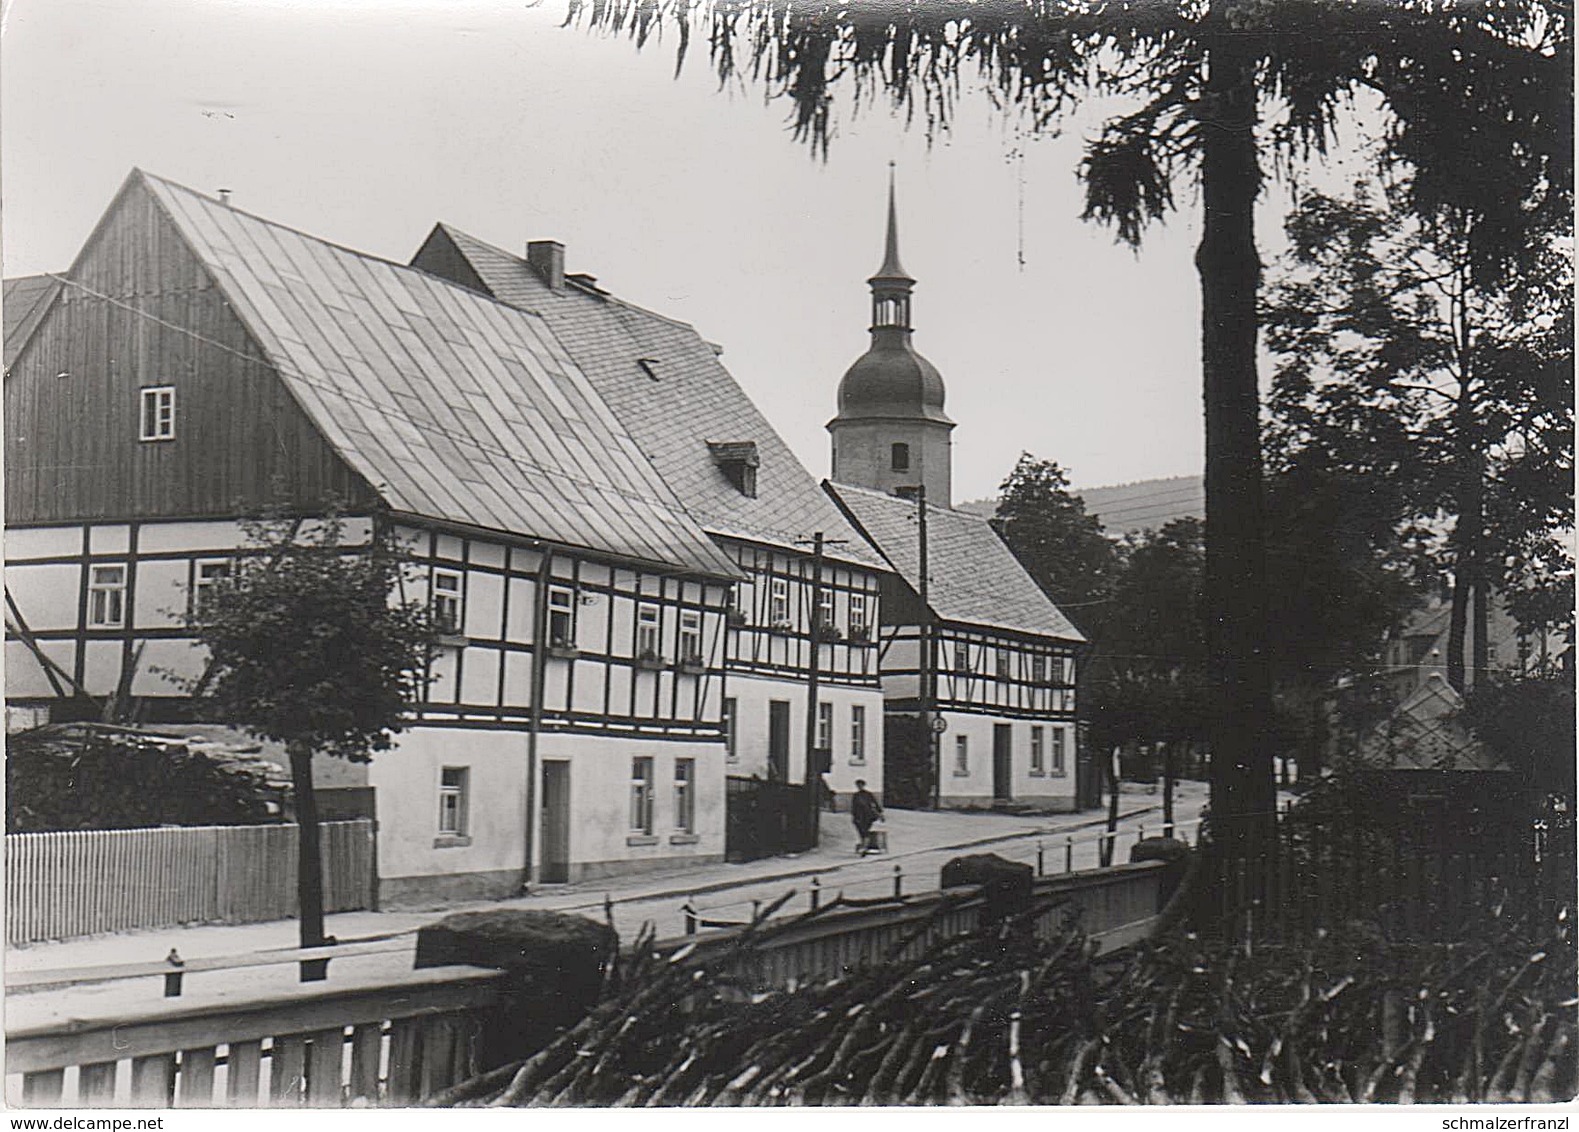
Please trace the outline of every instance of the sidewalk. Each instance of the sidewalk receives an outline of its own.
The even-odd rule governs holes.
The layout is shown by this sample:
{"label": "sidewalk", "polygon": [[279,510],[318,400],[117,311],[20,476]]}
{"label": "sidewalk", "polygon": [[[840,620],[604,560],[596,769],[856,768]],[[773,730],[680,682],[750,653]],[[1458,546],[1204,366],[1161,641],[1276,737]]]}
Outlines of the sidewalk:
{"label": "sidewalk", "polygon": [[[801,891],[814,874],[824,886],[880,882],[898,864],[905,870],[908,892],[936,888],[936,868],[955,852],[1000,850],[1024,858],[1036,838],[1048,839],[1048,853],[1059,853],[1066,836],[1093,838],[1105,823],[1105,814],[1094,810],[1075,814],[1018,816],[987,813],[890,810],[885,816],[891,852],[863,859],[853,854],[854,836],[847,813],[822,814],[819,847],[799,855],[547,887],[511,900],[448,906],[419,911],[338,913],[327,917],[327,931],[342,941],[411,932],[449,912],[492,907],[517,907],[582,913],[601,919],[606,897],[614,905],[618,930],[630,935],[643,919],[654,919],[662,935],[679,930],[681,903],[691,896],[740,892],[742,907],[748,907],[747,893],[769,899],[795,884]],[[295,920],[243,925],[201,925],[130,932],[115,935],[12,947],[5,951],[6,970],[16,972],[162,960],[173,948],[185,959],[293,949],[298,943]],[[1149,822],[1160,824],[1161,796],[1126,783],[1120,820],[1127,832]],[[1179,821],[1193,820],[1205,798],[1205,783],[1181,782],[1175,795]]]}

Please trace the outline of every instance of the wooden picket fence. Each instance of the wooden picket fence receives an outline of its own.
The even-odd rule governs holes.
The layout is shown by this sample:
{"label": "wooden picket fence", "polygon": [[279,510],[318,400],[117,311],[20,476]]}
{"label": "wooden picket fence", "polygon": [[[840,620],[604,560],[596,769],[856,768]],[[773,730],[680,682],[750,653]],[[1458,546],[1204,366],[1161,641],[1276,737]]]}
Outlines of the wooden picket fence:
{"label": "wooden picket fence", "polygon": [[[287,824],[252,826],[179,827],[16,834],[6,835],[7,941],[14,944],[188,923],[244,923],[289,918],[296,914],[297,826]],[[322,826],[325,911],[336,912],[370,908],[374,897],[374,832],[371,820],[328,822]]]}

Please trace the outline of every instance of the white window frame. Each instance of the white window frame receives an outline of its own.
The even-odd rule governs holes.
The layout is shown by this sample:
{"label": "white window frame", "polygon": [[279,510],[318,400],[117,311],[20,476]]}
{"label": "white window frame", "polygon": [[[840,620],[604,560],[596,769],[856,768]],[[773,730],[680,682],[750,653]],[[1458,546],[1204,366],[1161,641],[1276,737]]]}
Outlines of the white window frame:
{"label": "white window frame", "polygon": [[650,603],[642,603],[637,606],[635,653],[636,659],[649,660],[657,660],[662,658],[662,625],[661,606]]}
{"label": "white window frame", "polygon": [[865,705],[856,704],[851,706],[850,729],[850,762],[856,764],[864,764],[866,760],[865,752],[866,734],[866,710]]}
{"label": "white window frame", "polygon": [[1049,668],[1047,655],[1042,653],[1034,653],[1031,659],[1031,683],[1035,686],[1046,686],[1049,682]]}
{"label": "white window frame", "polygon": [[856,592],[850,594],[849,603],[849,633],[852,638],[858,637],[865,634],[869,636],[871,627],[867,618],[867,594]]}
{"label": "white window frame", "polygon": [[1053,727],[1052,732],[1052,759],[1051,774],[1062,776],[1067,774],[1066,755],[1066,729],[1062,727]]}
{"label": "white window frame", "polygon": [[700,611],[682,609],[679,614],[678,643],[678,658],[680,663],[701,666],[704,662],[702,647],[702,616]]}
{"label": "white window frame", "polygon": [[994,676],[997,681],[1007,681],[1011,679],[1012,669],[1011,654],[1009,649],[1005,647],[999,647],[995,649],[994,666]]}
{"label": "white window frame", "polygon": [[739,761],[738,738],[738,700],[734,697],[723,698],[722,715],[726,760],[730,762]]}
{"label": "white window frame", "polygon": [[972,673],[969,642],[962,639],[957,639],[952,642],[953,648],[953,671],[960,675],[968,675]]}
{"label": "white window frame", "polygon": [[777,576],[770,578],[769,595],[769,623],[774,626],[787,626],[790,620],[789,591],[788,579]]}
{"label": "white window frame", "polygon": [[834,715],[834,706],[831,702],[819,701],[817,705],[816,722],[816,749],[832,751],[833,747]]}
{"label": "white window frame", "polygon": [[173,440],[175,436],[175,387],[171,385],[141,387],[139,406],[139,440],[144,442]]}
{"label": "white window frame", "polygon": [[547,628],[550,646],[558,648],[576,648],[577,626],[575,593],[570,587],[550,585],[547,594]]}
{"label": "white window frame", "polygon": [[446,766],[440,768],[438,820],[438,833],[440,837],[462,838],[468,836],[469,824],[469,767]]}
{"label": "white window frame", "polygon": [[961,734],[955,737],[955,759],[953,772],[955,776],[968,776],[970,772],[969,763],[969,744],[967,735]]}
{"label": "white window frame", "polygon": [[[89,566],[88,628],[117,629],[126,627],[126,598],[129,569],[127,563],[103,563]],[[113,573],[113,581],[105,577]]]}
{"label": "white window frame", "polygon": [[1032,725],[1030,729],[1029,764],[1029,774],[1039,776],[1046,773],[1045,761],[1045,727],[1041,725]]}
{"label": "white window frame", "polygon": [[652,756],[635,756],[632,760],[630,787],[630,830],[633,834],[649,836],[653,833],[654,787],[654,760]]}
{"label": "white window frame", "polygon": [[675,762],[674,775],[674,825],[677,832],[689,834],[695,832],[695,818],[696,760],[692,758],[677,758]]}
{"label": "white window frame", "polygon": [[235,572],[235,561],[229,558],[216,558],[212,559],[200,559],[194,562],[191,613],[194,618],[202,617],[212,599],[212,593],[217,583],[233,577]]}
{"label": "white window frame", "polygon": [[464,627],[464,577],[461,571],[444,568],[433,568],[430,584],[430,606],[435,627],[440,633],[454,635],[463,633]]}
{"label": "white window frame", "polygon": [[834,590],[825,587],[819,592],[818,628],[832,630],[837,630],[837,617],[836,594]]}

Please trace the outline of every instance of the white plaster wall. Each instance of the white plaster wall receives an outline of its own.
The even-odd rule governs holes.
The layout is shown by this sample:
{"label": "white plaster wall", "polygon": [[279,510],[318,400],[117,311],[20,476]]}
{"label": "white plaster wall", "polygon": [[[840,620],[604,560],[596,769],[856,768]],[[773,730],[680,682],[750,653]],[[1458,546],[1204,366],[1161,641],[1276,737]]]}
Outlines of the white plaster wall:
{"label": "white plaster wall", "polygon": [[[388,879],[505,871],[525,866],[528,737],[520,731],[418,727],[398,737],[396,750],[375,756],[367,781],[377,789],[380,876]],[[634,870],[699,857],[720,858],[724,852],[723,745],[711,742],[666,742],[625,738],[545,734],[539,737],[539,761],[562,760],[570,762],[572,876],[578,866],[625,862]],[[437,845],[440,773],[443,767],[465,767],[469,770],[468,845]],[[629,824],[632,759],[638,755],[654,758],[654,844],[633,844]],[[675,828],[674,770],[677,757],[695,760],[695,831],[689,837]]]}
{"label": "white plaster wall", "polygon": [[14,528],[6,530],[4,536],[4,550],[7,560],[80,555],[82,546],[81,527],[69,526],[60,527]]}
{"label": "white plaster wall", "polygon": [[[976,714],[944,712],[949,727],[940,738],[942,780],[941,795],[946,804],[950,799],[991,802],[993,795],[993,740],[995,724],[1006,723],[1012,727],[1011,770],[1010,786],[1014,800],[1036,802],[1066,800],[1072,805],[1075,790],[1074,771],[1074,724],[1035,721]],[[1044,774],[1034,775],[1030,773],[1031,729],[1035,724],[1044,727]],[[1053,733],[1056,729],[1064,732],[1064,772],[1061,776],[1052,772]],[[956,738],[963,734],[969,737],[968,774],[956,774]]]}
{"label": "white plaster wall", "polygon": [[[693,857],[721,858],[724,852],[724,750],[720,742],[659,741],[617,737],[542,735],[539,740],[539,761],[560,760],[570,763],[571,830],[570,835],[571,872],[574,879],[580,866],[623,862],[633,871],[655,867],[659,862],[678,865]],[[630,794],[633,757],[651,757],[654,762],[653,844],[631,844],[645,839],[630,828]],[[677,829],[674,790],[675,760],[693,758],[695,801],[694,834],[688,835]]]}
{"label": "white plaster wall", "polygon": [[78,563],[66,563],[33,565],[10,563],[5,568],[6,587],[31,630],[38,632],[76,629],[78,620],[78,603],[82,572]]}
{"label": "white plaster wall", "polygon": [[[727,774],[766,777],[768,764],[769,701],[781,699],[790,703],[790,780],[804,782],[806,706],[806,684],[738,674],[729,675],[723,694],[736,700],[736,758],[728,763]],[[826,684],[819,689],[818,702],[833,704],[833,759],[827,782],[838,795],[853,792],[855,778],[864,779],[872,792],[882,791],[883,700],[881,691]],[[865,762],[856,764],[850,757],[851,705],[866,706]]]}
{"label": "white plaster wall", "polygon": [[[368,770],[368,784],[375,787],[379,829],[379,873],[387,878],[498,871],[523,868],[525,857],[527,739],[524,732],[418,727],[399,736],[394,750],[377,754]],[[441,769],[449,765],[469,768],[468,845],[437,847]]]}

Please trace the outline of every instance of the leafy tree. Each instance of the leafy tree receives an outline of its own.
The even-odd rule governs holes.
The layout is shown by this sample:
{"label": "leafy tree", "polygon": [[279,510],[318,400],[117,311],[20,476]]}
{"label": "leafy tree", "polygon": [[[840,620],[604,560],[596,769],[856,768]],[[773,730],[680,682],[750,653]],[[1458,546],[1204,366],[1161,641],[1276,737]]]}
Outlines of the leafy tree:
{"label": "leafy tree", "polygon": [[1300,778],[1305,780],[1318,772],[1332,721],[1346,734],[1355,735],[1377,720],[1375,708],[1382,698],[1382,657],[1388,641],[1419,602],[1421,587],[1432,577],[1424,534],[1410,525],[1406,493],[1395,478],[1361,475],[1329,460],[1327,448],[1313,445],[1291,452],[1268,445],[1269,473],[1267,487],[1269,600],[1277,628],[1269,643],[1268,662],[1282,725],[1279,750],[1297,747]]}
{"label": "leafy tree", "polygon": [[1100,621],[1100,606],[1110,594],[1120,561],[1116,544],[1104,534],[1098,517],[1086,514],[1083,499],[1069,492],[1067,475],[1057,463],[1022,453],[1014,469],[1003,483],[993,524],[1043,591],[1090,637],[1092,627]]}
{"label": "leafy tree", "polygon": [[[1573,527],[1572,272],[1557,231],[1532,225],[1522,231],[1515,275],[1476,273],[1477,217],[1463,208],[1444,218],[1421,218],[1410,211],[1400,189],[1380,196],[1362,183],[1348,199],[1309,194],[1286,221],[1291,247],[1265,305],[1268,342],[1279,358],[1271,406],[1283,444],[1321,453],[1336,466],[1400,499],[1400,524],[1420,526],[1444,514],[1452,526],[1447,549],[1453,579],[1447,678],[1459,691],[1465,687],[1465,643],[1473,609],[1476,670],[1486,670],[1488,590],[1562,594],[1565,580],[1571,609],[1572,564],[1563,535]],[[1536,599],[1521,603],[1525,617],[1553,617]],[[1357,514],[1375,511],[1356,495]]]}
{"label": "leafy tree", "polygon": [[1526,678],[1477,682],[1465,699],[1464,720],[1477,737],[1510,766],[1534,791],[1566,800],[1566,813],[1573,814],[1575,801],[1576,743],[1575,734],[1576,706],[1574,681],[1570,674],[1553,674]]}
{"label": "leafy tree", "polygon": [[298,879],[301,947],[324,944],[321,846],[312,771],[315,752],[360,763],[391,748],[409,709],[420,697],[437,628],[423,604],[396,600],[405,567],[405,555],[386,524],[375,522],[369,539],[357,543],[346,538],[346,522],[331,514],[303,535],[303,523],[266,520],[247,524],[250,547],[227,579],[218,580],[192,615],[192,627],[211,655],[208,671],[191,688],[210,715],[287,746],[300,834]]}
{"label": "leafy tree", "polygon": [[1359,89],[1374,93],[1388,115],[1388,157],[1418,168],[1410,192],[1429,213],[1472,195],[1485,214],[1476,270],[1490,274],[1507,266],[1498,231],[1522,224],[1528,185],[1548,186],[1540,206],[1560,215],[1571,197],[1571,52],[1567,7],[1554,0],[1521,0],[1451,8],[1431,0],[1389,5],[1360,0],[1122,0],[1082,2],[936,0],[841,6],[814,0],[597,0],[570,0],[568,23],[585,13],[593,26],[647,42],[666,21],[678,27],[681,64],[695,23],[702,24],[714,69],[726,80],[743,70],[790,103],[793,134],[825,156],[834,130],[834,93],[848,89],[857,101],[883,99],[909,118],[920,112],[930,130],[948,127],[965,73],[974,68],[990,96],[1045,128],[1089,92],[1116,97],[1126,103],[1089,144],[1080,172],[1086,187],[1086,217],[1112,225],[1131,246],[1173,207],[1177,183],[1197,187],[1205,219],[1196,261],[1201,281],[1207,513],[1204,619],[1212,679],[1213,808],[1221,844],[1241,848],[1272,811],[1271,694],[1265,662],[1266,619],[1256,356],[1259,271],[1253,208],[1266,162],[1286,166],[1325,150],[1346,99]]}

